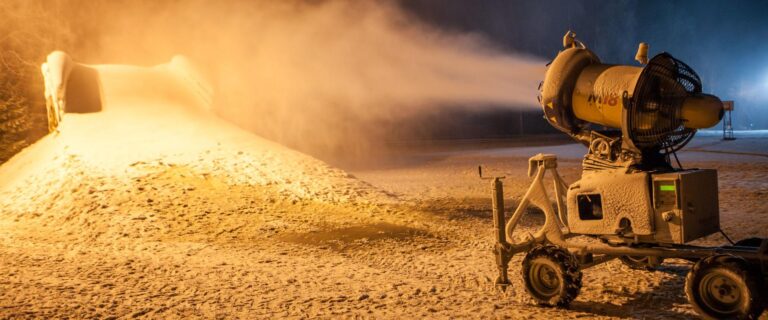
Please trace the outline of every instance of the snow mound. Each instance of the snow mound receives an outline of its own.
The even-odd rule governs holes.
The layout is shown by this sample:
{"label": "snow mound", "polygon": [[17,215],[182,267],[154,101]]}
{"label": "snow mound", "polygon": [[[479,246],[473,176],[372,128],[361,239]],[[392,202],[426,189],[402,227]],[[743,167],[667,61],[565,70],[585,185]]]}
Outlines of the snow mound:
{"label": "snow mound", "polygon": [[20,153],[0,168],[0,214],[17,221],[24,220],[78,238],[156,237],[221,233],[235,234],[240,228],[255,232],[266,227],[253,222],[270,221],[267,230],[280,229],[280,219],[262,217],[257,214],[281,212],[273,209],[313,206],[332,213],[361,214],[354,208],[395,202],[393,197],[321,161],[249,133],[219,119],[210,113],[210,96],[206,90],[201,93],[202,82],[189,81],[191,72],[178,72],[185,64],[175,63],[148,68],[109,65],[91,66],[98,71],[103,109],[99,112],[65,115],[60,130]]}

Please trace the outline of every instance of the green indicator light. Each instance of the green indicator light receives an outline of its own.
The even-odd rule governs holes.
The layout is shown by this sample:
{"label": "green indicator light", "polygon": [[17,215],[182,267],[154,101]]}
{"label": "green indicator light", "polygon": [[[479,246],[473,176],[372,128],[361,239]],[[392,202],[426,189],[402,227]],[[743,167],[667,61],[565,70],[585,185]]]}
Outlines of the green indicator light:
{"label": "green indicator light", "polygon": [[660,191],[672,191],[674,192],[676,188],[675,189],[675,185],[660,185]]}

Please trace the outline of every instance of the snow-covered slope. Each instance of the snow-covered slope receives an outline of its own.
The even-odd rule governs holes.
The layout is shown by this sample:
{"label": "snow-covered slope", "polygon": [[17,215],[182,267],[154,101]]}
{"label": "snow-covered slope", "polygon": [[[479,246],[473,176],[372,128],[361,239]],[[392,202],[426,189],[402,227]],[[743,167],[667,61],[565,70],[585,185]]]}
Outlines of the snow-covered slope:
{"label": "snow-covered slope", "polygon": [[[112,65],[93,66],[98,72],[101,84],[103,106],[100,112],[65,115],[60,130],[20,153],[0,168],[0,216],[16,219],[30,219],[64,234],[75,233],[111,239],[136,229],[145,237],[157,234],[170,235],[221,232],[222,228],[205,225],[200,218],[226,220],[218,215],[264,210],[286,204],[339,205],[343,207],[393,201],[391,197],[343,172],[309,156],[256,136],[221,120],[211,113],[209,94],[201,91],[187,65],[175,58],[173,63],[148,68]],[[258,219],[241,217],[227,223],[234,226],[251,225]]]}

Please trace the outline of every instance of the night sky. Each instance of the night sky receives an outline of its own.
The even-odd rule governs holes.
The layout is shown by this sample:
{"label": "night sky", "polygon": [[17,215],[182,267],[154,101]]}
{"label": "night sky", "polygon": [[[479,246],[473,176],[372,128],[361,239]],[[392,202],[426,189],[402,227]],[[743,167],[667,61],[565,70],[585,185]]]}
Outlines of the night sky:
{"label": "night sky", "polygon": [[478,1],[449,0],[401,0],[402,5],[423,20],[444,29],[482,34],[503,50],[535,56],[551,60],[561,48],[561,38],[568,29],[573,30],[579,39],[598,55],[604,63],[636,64],[634,57],[639,41],[650,45],[649,57],[665,51],[690,65],[702,78],[705,92],[712,93],[724,100],[735,100],[734,124],[736,129],[768,129],[768,16],[768,1],[647,1],[565,1],[551,0],[529,1],[490,0]]}

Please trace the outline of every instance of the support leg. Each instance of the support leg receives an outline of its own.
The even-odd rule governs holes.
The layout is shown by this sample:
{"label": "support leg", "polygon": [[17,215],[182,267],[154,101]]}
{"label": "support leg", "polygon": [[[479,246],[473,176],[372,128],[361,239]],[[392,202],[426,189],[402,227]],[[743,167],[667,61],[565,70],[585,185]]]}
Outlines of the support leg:
{"label": "support leg", "polygon": [[508,266],[512,256],[507,244],[506,237],[505,223],[503,185],[499,178],[495,178],[493,181],[493,193],[492,197],[493,203],[493,213],[494,225],[496,229],[496,244],[494,249],[494,253],[496,257],[496,261],[499,272],[499,276],[496,280],[496,285],[500,287],[503,291],[510,284],[508,276]]}

